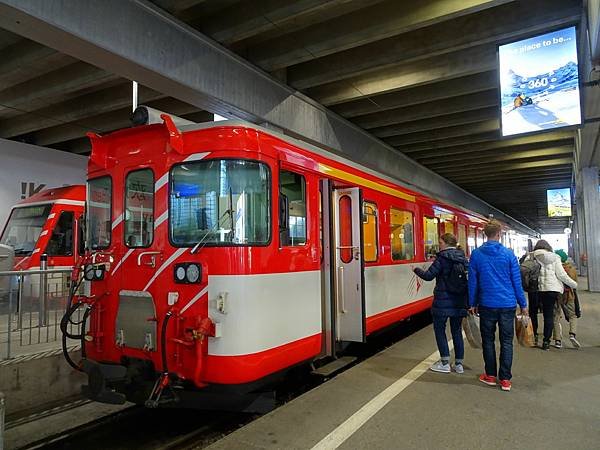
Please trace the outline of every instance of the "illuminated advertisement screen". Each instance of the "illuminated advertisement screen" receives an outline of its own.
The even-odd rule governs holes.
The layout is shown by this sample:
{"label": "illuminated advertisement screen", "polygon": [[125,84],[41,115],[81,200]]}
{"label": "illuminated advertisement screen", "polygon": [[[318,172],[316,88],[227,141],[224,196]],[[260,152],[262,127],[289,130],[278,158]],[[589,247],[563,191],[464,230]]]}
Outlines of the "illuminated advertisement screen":
{"label": "illuminated advertisement screen", "polygon": [[561,189],[557,189],[547,190],[548,216],[551,217],[562,217],[571,216],[571,197],[569,188],[563,188]]}
{"label": "illuminated advertisement screen", "polygon": [[576,27],[571,27],[508,44],[499,46],[500,89],[501,99],[501,121],[502,135],[507,136],[548,130],[581,124],[581,115],[576,35]]}

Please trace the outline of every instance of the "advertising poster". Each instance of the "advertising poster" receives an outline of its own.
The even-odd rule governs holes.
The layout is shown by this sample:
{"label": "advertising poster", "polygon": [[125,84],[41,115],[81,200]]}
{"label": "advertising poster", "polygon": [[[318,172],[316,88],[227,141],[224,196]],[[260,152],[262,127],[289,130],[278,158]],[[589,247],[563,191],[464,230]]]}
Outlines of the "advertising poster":
{"label": "advertising poster", "polygon": [[570,27],[565,29],[548,33],[535,37],[500,46],[499,51],[502,135],[507,136],[553,129],[581,124],[581,115],[576,37],[576,27]]}
{"label": "advertising poster", "polygon": [[547,190],[548,216],[551,217],[566,217],[571,216],[571,197],[569,188],[564,188],[562,189],[557,189]]}

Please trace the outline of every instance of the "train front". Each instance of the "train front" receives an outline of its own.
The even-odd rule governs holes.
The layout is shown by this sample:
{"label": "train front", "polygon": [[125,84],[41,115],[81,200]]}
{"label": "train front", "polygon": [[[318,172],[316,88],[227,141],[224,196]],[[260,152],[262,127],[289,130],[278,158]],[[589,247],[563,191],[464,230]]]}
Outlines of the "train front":
{"label": "train front", "polygon": [[[80,278],[91,281],[91,296],[74,296],[72,311],[80,307],[86,308],[86,331],[80,335],[84,349],[82,362],[78,366],[87,373],[89,381],[84,390],[88,397],[100,402],[123,403],[126,399],[152,407],[163,405],[189,405],[188,399],[214,385],[248,384],[307,355],[303,348],[290,358],[294,349],[272,361],[265,355],[236,357],[235,353],[254,345],[241,330],[251,327],[255,313],[240,308],[230,315],[228,296],[234,288],[250,294],[248,285],[231,286],[239,275],[246,275],[272,263],[270,225],[273,209],[271,199],[273,158],[258,151],[257,138],[249,131],[222,127],[182,133],[166,115],[163,123],[122,130],[103,137],[91,136],[93,150],[89,162],[86,255],[80,266]],[[230,328],[227,341],[221,339],[223,317],[237,323],[238,331]],[[314,341],[309,353],[318,353],[319,343]],[[208,354],[209,339],[217,351]],[[208,280],[212,272],[210,299]]]}

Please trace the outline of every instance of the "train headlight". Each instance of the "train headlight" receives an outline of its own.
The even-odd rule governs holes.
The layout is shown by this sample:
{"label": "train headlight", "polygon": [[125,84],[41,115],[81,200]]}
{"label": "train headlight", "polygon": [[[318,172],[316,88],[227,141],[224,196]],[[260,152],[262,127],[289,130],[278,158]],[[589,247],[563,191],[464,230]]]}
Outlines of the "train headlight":
{"label": "train headlight", "polygon": [[186,271],[185,267],[181,266],[176,266],[175,271],[175,279],[176,281],[181,283],[185,282],[186,275]]}
{"label": "train headlight", "polygon": [[197,283],[200,279],[200,269],[198,265],[196,264],[189,264],[186,270],[186,278],[189,283]]}
{"label": "train headlight", "polygon": [[104,266],[99,266],[95,268],[94,273],[94,280],[98,281],[103,279],[105,270],[104,271]]}
{"label": "train headlight", "polygon": [[92,281],[94,278],[95,270],[93,266],[91,265],[86,265],[84,268],[84,279],[87,281]]}
{"label": "train headlight", "polygon": [[201,265],[194,263],[182,263],[175,265],[174,272],[175,283],[189,284],[193,284],[200,283],[202,278]]}

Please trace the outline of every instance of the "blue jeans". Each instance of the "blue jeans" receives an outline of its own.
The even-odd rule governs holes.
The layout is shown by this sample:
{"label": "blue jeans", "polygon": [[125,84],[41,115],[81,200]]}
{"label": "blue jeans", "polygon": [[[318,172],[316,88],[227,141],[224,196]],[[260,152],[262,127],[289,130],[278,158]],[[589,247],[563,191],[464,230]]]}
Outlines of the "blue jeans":
{"label": "blue jeans", "polygon": [[464,345],[461,325],[463,317],[450,317],[446,315],[434,314],[433,317],[433,325],[436,341],[441,359],[449,360],[450,355],[446,333],[446,324],[448,317],[450,320],[451,333],[454,345],[455,357],[455,361],[462,362],[464,358]]}
{"label": "blue jeans", "polygon": [[[479,306],[480,324],[480,329],[482,341],[484,364],[485,362],[485,373],[489,376],[497,376],[501,380],[509,380],[513,377],[511,371],[513,356],[513,346],[515,315],[516,308],[488,308]],[[499,332],[500,349],[499,372],[497,368],[495,341],[496,324],[498,324]]]}

